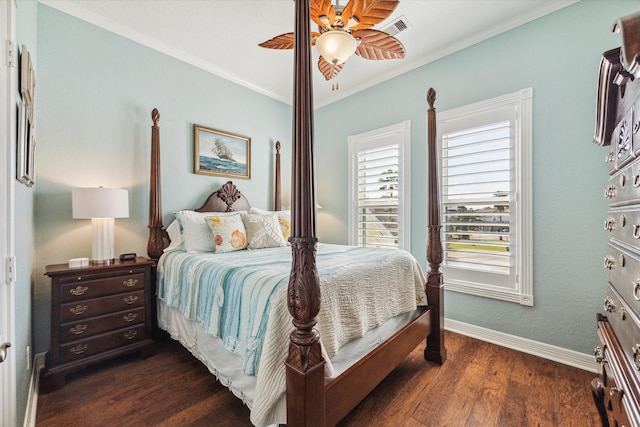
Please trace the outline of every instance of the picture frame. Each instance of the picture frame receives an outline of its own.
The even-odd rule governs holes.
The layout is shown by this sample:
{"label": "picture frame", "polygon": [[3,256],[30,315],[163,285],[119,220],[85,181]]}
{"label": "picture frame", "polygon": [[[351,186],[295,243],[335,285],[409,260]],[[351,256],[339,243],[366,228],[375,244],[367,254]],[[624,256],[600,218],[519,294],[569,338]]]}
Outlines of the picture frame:
{"label": "picture frame", "polygon": [[34,177],[35,149],[35,136],[32,130],[32,124],[31,119],[28,113],[28,108],[25,103],[20,101],[17,107],[18,128],[16,154],[16,179],[20,182],[30,187],[35,183]]}
{"label": "picture frame", "polygon": [[219,176],[247,179],[251,178],[251,138],[214,129],[196,124],[194,126],[194,169],[196,174]]}

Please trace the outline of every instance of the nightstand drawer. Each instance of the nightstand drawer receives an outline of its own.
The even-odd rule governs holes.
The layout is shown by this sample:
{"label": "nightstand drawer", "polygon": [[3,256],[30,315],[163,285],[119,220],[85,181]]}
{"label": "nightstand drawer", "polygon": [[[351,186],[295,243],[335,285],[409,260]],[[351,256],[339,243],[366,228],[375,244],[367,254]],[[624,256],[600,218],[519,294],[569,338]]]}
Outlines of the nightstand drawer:
{"label": "nightstand drawer", "polygon": [[62,323],[71,322],[76,320],[85,319],[101,315],[143,306],[145,302],[144,299],[144,291],[140,291],[127,293],[106,297],[87,300],[64,304],[60,305],[60,317],[59,321]]}
{"label": "nightstand drawer", "polygon": [[130,274],[124,274],[114,277],[104,277],[78,276],[74,279],[69,277],[69,283],[61,285],[60,302],[69,302],[92,298],[140,289],[144,289],[144,272],[137,273],[133,272]]}
{"label": "nightstand drawer", "polygon": [[99,335],[91,338],[62,345],[60,349],[61,362],[70,362],[75,360],[84,358],[90,355],[107,351],[111,349],[116,349],[126,345],[135,343],[145,338],[144,329],[144,325],[138,325],[133,327],[119,330],[104,334]]}
{"label": "nightstand drawer", "polygon": [[144,323],[145,319],[144,306],[136,309],[119,312],[75,322],[67,323],[61,325],[59,334],[61,343],[65,343],[124,327],[131,326]]}

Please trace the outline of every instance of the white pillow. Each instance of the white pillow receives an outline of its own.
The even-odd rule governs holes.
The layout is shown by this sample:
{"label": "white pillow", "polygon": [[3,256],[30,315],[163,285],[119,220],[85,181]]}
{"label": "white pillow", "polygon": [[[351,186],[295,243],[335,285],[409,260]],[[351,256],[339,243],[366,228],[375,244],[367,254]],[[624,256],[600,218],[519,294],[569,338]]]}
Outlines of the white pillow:
{"label": "white pillow", "polygon": [[275,213],[265,214],[259,214],[243,213],[241,214],[247,233],[248,245],[248,249],[256,249],[287,246],[287,242],[283,237],[277,215]]}
{"label": "white pillow", "polygon": [[211,232],[205,220],[205,217],[214,215],[219,216],[227,216],[237,214],[239,212],[225,212],[221,213],[215,212],[197,212],[189,210],[182,210],[175,214],[182,225],[184,242],[186,251],[191,253],[202,252],[214,252],[216,248]]}
{"label": "white pillow", "polygon": [[245,249],[247,248],[247,234],[241,214],[236,212],[229,215],[211,214],[205,217],[205,223],[210,230],[211,236],[215,243],[215,253],[221,253],[230,252]]}
{"label": "white pillow", "polygon": [[277,211],[270,211],[252,207],[248,213],[265,215],[276,214],[278,219],[284,240],[289,244],[288,240],[290,236],[291,226],[291,210]]}
{"label": "white pillow", "polygon": [[175,219],[169,226],[166,230],[168,234],[170,240],[170,244],[163,250],[166,252],[177,249],[184,249],[184,244],[179,222]]}

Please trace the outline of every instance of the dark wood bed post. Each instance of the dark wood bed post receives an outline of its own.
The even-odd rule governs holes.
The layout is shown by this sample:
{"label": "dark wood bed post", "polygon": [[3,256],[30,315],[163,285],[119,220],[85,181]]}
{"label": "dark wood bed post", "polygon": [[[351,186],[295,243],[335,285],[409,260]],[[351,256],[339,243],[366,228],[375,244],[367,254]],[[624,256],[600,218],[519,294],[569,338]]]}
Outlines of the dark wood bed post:
{"label": "dark wood bed post", "polygon": [[316,260],[316,225],[313,140],[313,102],[311,70],[310,9],[309,0],[295,0],[294,61],[293,140],[292,165],[292,233],[290,239],[292,250],[292,265],[288,290],[288,305],[295,328],[290,337],[289,353],[286,363],[287,426],[325,426],[324,366],[318,332],[315,328],[320,307],[320,291]]}
{"label": "dark wood bed post", "polygon": [[158,109],[153,108],[151,115],[153,123],[152,129],[151,166],[149,220],[149,236],[147,248],[148,256],[157,262],[164,249],[161,200],[161,186],[159,134],[159,128],[158,124],[160,116]]}
{"label": "dark wood bed post", "polygon": [[280,162],[280,152],[281,144],[278,140],[275,145],[276,152],[275,161],[275,176],[274,199],[274,211],[281,211],[281,178],[280,169],[281,171]]}
{"label": "dark wood bed post", "polygon": [[427,258],[429,269],[427,276],[426,293],[431,310],[432,330],[427,339],[427,346],[424,352],[425,359],[441,364],[446,360],[446,349],[444,345],[444,312],[443,308],[444,294],[444,288],[442,274],[440,267],[443,260],[443,253],[441,239],[440,206],[438,176],[438,163],[436,133],[436,114],[434,106],[436,91],[430,87],[427,92],[427,100],[429,105],[428,114],[428,207],[428,235]]}

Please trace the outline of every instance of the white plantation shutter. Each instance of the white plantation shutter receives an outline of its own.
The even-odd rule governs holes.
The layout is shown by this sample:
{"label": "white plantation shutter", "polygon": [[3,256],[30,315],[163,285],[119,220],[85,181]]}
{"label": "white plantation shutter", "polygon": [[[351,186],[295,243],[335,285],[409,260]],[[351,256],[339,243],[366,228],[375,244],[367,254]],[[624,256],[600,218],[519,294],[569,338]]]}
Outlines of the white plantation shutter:
{"label": "white plantation shutter", "polygon": [[409,248],[408,236],[410,211],[406,195],[409,187],[408,177],[408,155],[410,122],[404,123],[349,137],[349,156],[350,160],[349,175],[350,180],[349,187],[351,203],[349,211],[349,243],[353,245],[373,247]]}
{"label": "white plantation shutter", "polygon": [[449,290],[533,305],[532,274],[531,179],[531,117],[532,89],[524,90],[437,114],[440,147],[443,265],[445,288]]}

